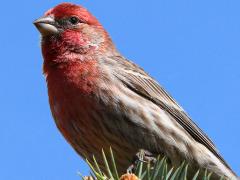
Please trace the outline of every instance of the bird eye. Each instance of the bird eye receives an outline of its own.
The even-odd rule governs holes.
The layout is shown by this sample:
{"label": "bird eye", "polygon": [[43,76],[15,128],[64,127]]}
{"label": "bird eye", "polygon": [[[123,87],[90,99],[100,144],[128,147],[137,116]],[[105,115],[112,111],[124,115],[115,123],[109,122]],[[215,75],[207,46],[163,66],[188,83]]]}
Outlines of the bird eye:
{"label": "bird eye", "polygon": [[71,24],[75,25],[79,23],[80,21],[77,17],[73,16],[74,17],[70,17],[69,22],[70,20]]}

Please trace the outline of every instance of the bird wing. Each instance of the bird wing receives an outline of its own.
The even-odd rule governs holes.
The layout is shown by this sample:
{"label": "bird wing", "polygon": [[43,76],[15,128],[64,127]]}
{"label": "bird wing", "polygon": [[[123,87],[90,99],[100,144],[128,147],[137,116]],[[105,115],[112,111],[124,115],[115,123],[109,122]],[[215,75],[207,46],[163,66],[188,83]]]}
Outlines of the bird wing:
{"label": "bird wing", "polygon": [[120,57],[119,58],[118,62],[121,68],[120,68],[115,75],[123,84],[136,93],[141,96],[151,101],[166,111],[198,142],[202,144],[206,147],[224,164],[230,169],[230,168],[221,156],[213,143],[207,136],[191,119],[185,112],[169,94],[152,78],[139,67],[133,63]]}

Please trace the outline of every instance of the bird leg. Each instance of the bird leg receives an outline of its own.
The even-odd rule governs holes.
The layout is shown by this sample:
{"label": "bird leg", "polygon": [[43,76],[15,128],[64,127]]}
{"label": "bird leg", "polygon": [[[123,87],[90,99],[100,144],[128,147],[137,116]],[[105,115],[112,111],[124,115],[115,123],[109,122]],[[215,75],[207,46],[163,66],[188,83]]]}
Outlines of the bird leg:
{"label": "bird leg", "polygon": [[132,164],[128,167],[127,172],[128,173],[134,173],[136,171],[138,163],[141,162],[153,164],[155,164],[157,160],[155,156],[150,152],[146,150],[142,149],[140,149],[134,156],[132,162]]}

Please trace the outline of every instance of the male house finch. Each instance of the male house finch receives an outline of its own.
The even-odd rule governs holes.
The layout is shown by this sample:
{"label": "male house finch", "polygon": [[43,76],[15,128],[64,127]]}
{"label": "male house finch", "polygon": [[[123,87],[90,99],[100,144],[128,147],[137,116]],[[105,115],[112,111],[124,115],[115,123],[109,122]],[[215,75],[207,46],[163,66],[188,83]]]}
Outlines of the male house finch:
{"label": "male house finch", "polygon": [[82,7],[74,4],[67,3],[63,3],[47,11],[44,16],[33,22],[42,35],[42,52],[44,60],[44,73],[46,77],[51,110],[57,126],[66,139],[81,156],[90,159],[93,154],[100,163],[101,167],[104,164],[101,157],[101,149],[107,149],[111,146],[116,156],[116,161],[120,172],[124,172],[131,163],[132,158],[139,149],[144,149],[154,154],[162,154],[168,157],[172,166],[178,166],[184,159],[189,163],[191,168],[206,168],[216,174],[212,177],[223,176],[232,179],[237,179],[235,174],[220,155],[212,142],[163,88],[141,68],[124,58],[116,49],[108,34],[95,17]]}

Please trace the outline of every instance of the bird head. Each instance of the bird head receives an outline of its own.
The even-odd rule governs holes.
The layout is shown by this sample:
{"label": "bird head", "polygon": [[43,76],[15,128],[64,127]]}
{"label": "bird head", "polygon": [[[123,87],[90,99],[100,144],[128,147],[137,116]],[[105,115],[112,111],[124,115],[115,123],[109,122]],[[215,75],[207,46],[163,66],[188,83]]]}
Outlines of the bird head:
{"label": "bird head", "polygon": [[40,18],[33,22],[38,29],[44,38],[46,36],[56,35],[60,33],[67,32],[80,32],[82,28],[87,26],[96,27],[101,27],[101,26],[95,17],[89,13],[86,9],[81,6],[69,3],[62,3],[51,9],[46,12],[43,17]]}
{"label": "bird head", "polygon": [[107,33],[102,26],[94,16],[84,8],[81,6],[69,3],[62,3],[47,11],[44,16],[34,21],[34,24],[37,28],[41,34],[42,38],[42,49],[43,55],[45,60],[48,59],[56,61],[56,60],[61,61],[61,55],[65,54],[64,58],[66,61],[66,54],[70,55],[74,58],[74,54],[88,54],[92,52],[96,52],[96,48],[100,52],[106,50],[106,47],[110,47],[113,48],[113,45]]}

